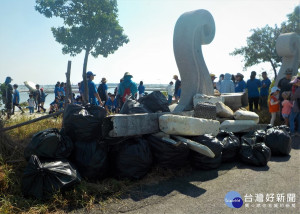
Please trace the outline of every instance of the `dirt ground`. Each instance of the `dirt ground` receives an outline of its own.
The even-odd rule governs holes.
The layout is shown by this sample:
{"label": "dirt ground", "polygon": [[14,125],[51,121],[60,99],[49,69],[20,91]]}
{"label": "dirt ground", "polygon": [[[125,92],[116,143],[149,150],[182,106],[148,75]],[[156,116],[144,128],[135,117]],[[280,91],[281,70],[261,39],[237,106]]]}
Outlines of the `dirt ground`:
{"label": "dirt ground", "polygon": [[[299,172],[300,164],[300,137],[293,138],[293,146],[290,156],[280,157],[273,157],[266,167],[254,167],[238,162],[234,163],[222,164],[220,168],[216,170],[205,171],[195,170],[185,176],[174,178],[154,184],[149,185],[145,185],[138,189],[134,189],[124,195],[116,202],[108,203],[103,209],[103,205],[97,205],[91,210],[76,210],[71,213],[126,213],[130,214],[143,213],[186,213],[190,214],[197,213],[265,213],[300,213],[300,176]],[[226,206],[224,201],[225,195],[230,191],[234,191],[239,192],[244,202],[242,208],[230,208]],[[266,202],[266,198],[267,194],[274,194],[274,202]],[[256,194],[263,194],[263,202],[256,202]],[[284,203],[280,195],[281,201],[277,203],[277,194],[283,194],[284,198]],[[246,203],[245,195],[249,196],[251,194],[253,196],[251,204],[248,196]],[[287,194],[295,194],[294,203],[293,198],[289,198],[289,203]]]}

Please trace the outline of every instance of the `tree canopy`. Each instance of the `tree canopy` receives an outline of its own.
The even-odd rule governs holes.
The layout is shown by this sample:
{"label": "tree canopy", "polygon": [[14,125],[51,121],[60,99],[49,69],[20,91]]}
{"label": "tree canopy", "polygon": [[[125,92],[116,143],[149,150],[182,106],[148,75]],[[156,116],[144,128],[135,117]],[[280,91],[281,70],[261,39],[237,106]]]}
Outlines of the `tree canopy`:
{"label": "tree canopy", "polygon": [[[119,24],[118,17],[117,0],[36,0],[36,4],[35,9],[40,13],[44,15],[48,18],[54,17],[58,17],[62,18],[64,22],[64,26],[55,28],[56,27],[51,28],[53,35],[57,42],[61,43],[63,46],[62,50],[63,54],[69,54],[74,56],[85,50],[85,57],[83,65],[83,79],[85,79],[89,53],[94,57],[101,55],[106,58],[109,54],[113,54],[122,45],[129,42],[128,37],[123,33],[123,29]],[[85,84],[85,93],[87,93],[87,84]]]}
{"label": "tree canopy", "polygon": [[277,55],[276,48],[276,41],[278,37],[281,33],[294,32],[300,34],[300,6],[297,6],[292,13],[287,15],[288,20],[282,23],[280,27],[277,26],[271,27],[267,25],[263,28],[251,29],[252,35],[247,38],[247,46],[241,47],[242,48],[237,48],[229,55],[242,55],[244,59],[244,69],[260,63],[266,62],[270,63],[274,72],[275,78],[277,77],[277,67],[279,67],[281,62],[281,57]]}

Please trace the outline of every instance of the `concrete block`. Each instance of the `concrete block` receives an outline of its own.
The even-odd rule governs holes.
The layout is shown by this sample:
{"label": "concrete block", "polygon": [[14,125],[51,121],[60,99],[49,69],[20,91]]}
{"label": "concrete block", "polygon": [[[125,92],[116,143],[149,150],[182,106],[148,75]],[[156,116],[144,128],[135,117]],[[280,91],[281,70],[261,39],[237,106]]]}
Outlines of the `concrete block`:
{"label": "concrete block", "polygon": [[219,122],[215,120],[211,120],[196,118],[183,116],[175,115],[167,115],[167,114],[159,117],[159,129],[167,134],[175,135],[190,136],[195,136],[207,134],[211,134],[214,136],[218,134],[219,132],[219,128],[220,124]]}
{"label": "concrete block", "polygon": [[194,107],[199,103],[209,102],[210,103],[215,104],[215,103],[220,101],[223,102],[224,100],[224,98],[216,96],[210,96],[203,94],[197,94],[195,95],[194,95],[193,99],[193,103]]}
{"label": "concrete block", "polygon": [[242,108],[242,97],[244,93],[228,93],[224,94],[221,94],[221,96],[224,100],[224,104],[231,108],[231,109],[235,111],[236,110],[238,110],[241,106]]}
{"label": "concrete block", "polygon": [[194,111],[194,117],[206,119],[209,119],[216,120],[216,105],[208,103],[199,103],[195,106]]}
{"label": "concrete block", "polygon": [[232,120],[234,113],[228,106],[227,106],[222,102],[218,101],[220,102],[216,102],[216,106],[217,116],[220,117],[227,118],[231,118]]}
{"label": "concrete block", "polygon": [[255,112],[247,111],[239,110],[234,113],[234,118],[237,120],[252,120],[256,122],[257,125],[259,121],[259,117]]}
{"label": "concrete block", "polygon": [[102,132],[103,136],[116,137],[124,137],[156,133],[160,131],[159,128],[159,116],[166,114],[175,114],[193,117],[194,113],[193,111],[186,111],[188,112],[169,113],[171,112],[161,113],[153,113],[131,114],[119,114],[110,116],[105,118],[103,123]]}
{"label": "concrete block", "polygon": [[254,130],[256,130],[257,126],[256,122],[252,120],[227,120],[223,122],[222,122],[220,126],[220,130],[224,130],[224,131],[236,133],[239,132],[248,132]]}

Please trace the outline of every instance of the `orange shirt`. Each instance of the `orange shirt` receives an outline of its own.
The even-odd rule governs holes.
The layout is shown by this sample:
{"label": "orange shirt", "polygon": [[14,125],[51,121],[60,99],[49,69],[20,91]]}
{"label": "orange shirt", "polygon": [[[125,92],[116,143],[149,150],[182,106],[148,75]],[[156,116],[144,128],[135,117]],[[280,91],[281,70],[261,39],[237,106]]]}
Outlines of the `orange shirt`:
{"label": "orange shirt", "polygon": [[280,108],[279,105],[279,101],[277,104],[271,105],[271,99],[273,103],[274,102],[277,102],[278,100],[275,96],[271,95],[269,103],[269,111],[270,113],[275,112],[279,112]]}

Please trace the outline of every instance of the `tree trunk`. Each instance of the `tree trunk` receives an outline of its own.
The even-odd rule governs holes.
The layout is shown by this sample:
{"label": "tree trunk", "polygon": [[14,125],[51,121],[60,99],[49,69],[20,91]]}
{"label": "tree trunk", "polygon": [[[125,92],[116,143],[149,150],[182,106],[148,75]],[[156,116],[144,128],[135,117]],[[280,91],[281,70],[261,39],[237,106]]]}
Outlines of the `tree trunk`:
{"label": "tree trunk", "polygon": [[88,103],[89,102],[88,97],[89,92],[88,91],[88,84],[86,75],[87,65],[89,53],[89,48],[87,48],[85,54],[84,62],[83,67],[83,75],[82,73],[84,87],[83,102],[84,105]]}
{"label": "tree trunk", "polygon": [[71,61],[68,61],[68,64],[66,76],[66,90],[65,105],[66,105],[65,108],[68,104],[70,100],[70,103],[73,103],[71,83],[70,82],[71,65]]}
{"label": "tree trunk", "polygon": [[275,78],[274,79],[278,78],[277,77],[277,73],[276,68],[274,64],[270,58],[270,62],[272,66],[274,72]]}

